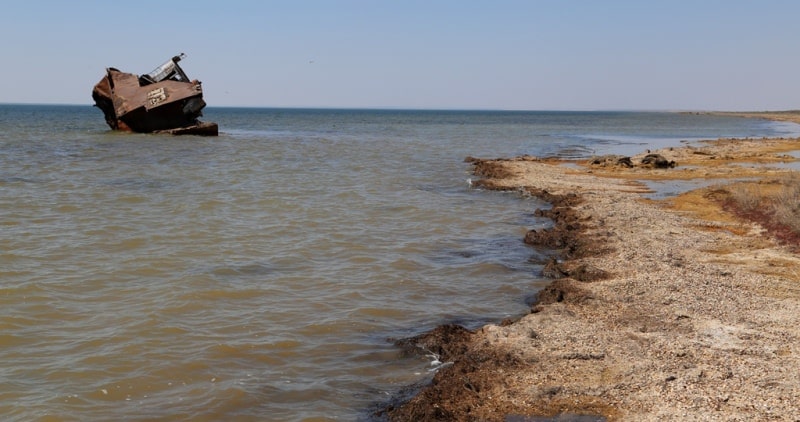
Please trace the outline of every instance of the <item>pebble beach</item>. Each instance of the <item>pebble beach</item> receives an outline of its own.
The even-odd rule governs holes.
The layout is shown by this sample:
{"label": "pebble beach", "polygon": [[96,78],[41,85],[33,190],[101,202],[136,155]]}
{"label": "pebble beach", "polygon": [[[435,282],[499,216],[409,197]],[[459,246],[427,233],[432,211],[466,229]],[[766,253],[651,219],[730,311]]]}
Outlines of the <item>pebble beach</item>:
{"label": "pebble beach", "polygon": [[[800,271],[800,258],[793,247],[774,240],[757,224],[739,219],[724,210],[713,194],[719,186],[745,177],[765,180],[793,170],[774,164],[796,161],[791,152],[800,149],[799,139],[722,139],[676,148],[643,152],[630,158],[634,165],[653,152],[677,163],[674,168],[604,166],[590,160],[568,162],[527,156],[504,159],[472,159],[481,189],[512,190],[546,199],[554,208],[539,211],[554,219],[555,228],[528,234],[531,245],[540,240],[561,251],[548,268],[553,283],[539,293],[530,313],[521,318],[472,330],[447,325],[407,342],[409,346],[436,352],[447,365],[438,371],[431,383],[407,402],[386,410],[391,420],[470,420],[493,421],[592,420],[626,421],[705,420],[717,421],[798,420],[800,413]],[[643,180],[693,179],[713,180],[709,186],[663,200],[644,199],[647,188]]]}

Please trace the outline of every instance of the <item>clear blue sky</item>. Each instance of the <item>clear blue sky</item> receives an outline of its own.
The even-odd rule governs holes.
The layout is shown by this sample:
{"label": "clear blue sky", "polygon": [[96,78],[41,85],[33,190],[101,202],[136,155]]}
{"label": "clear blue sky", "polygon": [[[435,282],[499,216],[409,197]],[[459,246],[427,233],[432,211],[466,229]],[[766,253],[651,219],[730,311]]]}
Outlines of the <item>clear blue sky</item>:
{"label": "clear blue sky", "polygon": [[634,109],[639,110],[769,110],[800,109],[800,1],[753,0],[589,0],[581,1],[559,0],[277,0],[61,1],[27,0],[4,3],[0,9],[0,103],[43,103],[92,104],[90,91],[109,65],[141,75],[180,51],[189,57],[182,63],[189,76],[203,81],[209,106],[326,107],[570,110]]}

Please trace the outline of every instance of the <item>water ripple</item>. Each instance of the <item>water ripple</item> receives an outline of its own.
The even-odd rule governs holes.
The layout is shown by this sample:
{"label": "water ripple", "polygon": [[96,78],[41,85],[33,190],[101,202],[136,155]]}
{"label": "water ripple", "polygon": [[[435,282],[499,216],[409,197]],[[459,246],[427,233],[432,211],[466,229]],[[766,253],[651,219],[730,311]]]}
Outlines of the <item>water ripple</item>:
{"label": "water ripple", "polygon": [[[570,149],[575,156],[622,140],[745,132],[753,129],[732,119],[662,114],[635,114],[285,110],[208,110],[223,128],[220,138],[120,134],[104,128],[101,113],[89,107],[0,106],[0,309],[0,377],[0,412],[6,420],[297,420],[326,417],[353,420],[388,394],[428,376],[429,361],[401,355],[387,339],[417,334],[442,322],[458,322],[471,327],[528,311],[525,300],[545,283],[537,277],[545,253],[523,245],[524,231],[547,224],[531,214],[542,203],[513,194],[471,190],[465,181],[470,176],[466,156],[508,156]],[[615,136],[613,143],[581,139]]]}

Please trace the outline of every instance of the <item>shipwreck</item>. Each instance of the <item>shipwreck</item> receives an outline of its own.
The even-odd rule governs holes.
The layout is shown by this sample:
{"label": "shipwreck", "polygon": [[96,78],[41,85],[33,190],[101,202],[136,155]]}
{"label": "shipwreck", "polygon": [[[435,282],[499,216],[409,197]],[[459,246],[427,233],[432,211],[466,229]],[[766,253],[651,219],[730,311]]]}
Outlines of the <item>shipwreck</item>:
{"label": "shipwreck", "polygon": [[114,130],[148,133],[188,134],[210,136],[218,136],[218,127],[216,123],[198,121],[206,104],[204,100],[201,82],[197,80],[190,80],[178,63],[186,56],[182,53],[173,57],[151,72],[140,76],[124,72],[112,67],[106,68],[106,74],[93,88],[92,95],[96,107],[101,109],[110,128]]}

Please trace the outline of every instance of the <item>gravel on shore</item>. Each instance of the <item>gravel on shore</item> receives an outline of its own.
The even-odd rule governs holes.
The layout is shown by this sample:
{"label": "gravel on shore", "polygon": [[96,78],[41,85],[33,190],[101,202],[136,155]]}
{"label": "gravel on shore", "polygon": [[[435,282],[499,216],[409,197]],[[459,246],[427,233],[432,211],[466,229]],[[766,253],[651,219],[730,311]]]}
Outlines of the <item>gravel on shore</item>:
{"label": "gravel on shore", "polygon": [[540,420],[715,421],[800,420],[800,256],[766,236],[757,224],[737,220],[714,203],[713,186],[686,196],[659,201],[642,199],[646,188],[635,180],[689,176],[720,179],[720,183],[740,177],[765,177],[790,170],[764,167],[764,163],[792,161],[784,152],[800,149],[800,140],[778,140],[721,140],[703,145],[654,152],[678,163],[675,168],[656,168],[638,165],[650,151],[631,158],[635,166],[607,165],[598,160],[567,164],[530,157],[486,160],[472,159],[481,188],[517,191],[546,198],[554,207],[541,212],[554,219],[554,229],[529,233],[525,240],[561,251],[544,269],[555,280],[541,292],[529,315],[471,331],[455,326],[444,326],[405,343],[437,353],[445,364],[425,388],[409,400],[384,410],[390,420],[536,421]]}

